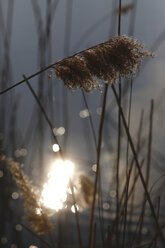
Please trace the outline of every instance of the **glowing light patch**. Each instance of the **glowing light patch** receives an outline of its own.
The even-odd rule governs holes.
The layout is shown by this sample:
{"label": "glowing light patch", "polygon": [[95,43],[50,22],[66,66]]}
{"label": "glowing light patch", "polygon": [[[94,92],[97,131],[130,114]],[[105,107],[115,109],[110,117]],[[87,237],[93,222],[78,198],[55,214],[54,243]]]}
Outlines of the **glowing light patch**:
{"label": "glowing light patch", "polygon": [[60,149],[59,145],[58,144],[54,144],[52,147],[52,148],[54,152],[58,152]]}
{"label": "glowing light patch", "polygon": [[[71,194],[72,194],[72,192],[71,188],[68,188],[68,193]],[[74,186],[73,188],[74,194],[76,192],[76,188]]]}
{"label": "glowing light patch", "polygon": [[65,132],[65,128],[64,127],[60,127],[58,128],[54,128],[53,131],[56,136],[62,136]]}
{"label": "glowing light patch", "polygon": [[92,169],[95,173],[97,169],[97,164],[94,164],[92,167]]}
{"label": "glowing light patch", "polygon": [[[75,207],[76,206],[72,205],[71,210],[74,214],[75,212]],[[79,210],[79,206],[77,205],[76,204],[77,212]]]}
{"label": "glowing light patch", "polygon": [[47,183],[43,185],[42,198],[41,200],[45,206],[51,209],[53,209],[57,211],[63,208],[64,207],[63,205],[64,203],[67,199],[67,194],[69,186],[69,180],[70,178],[73,174],[74,169],[74,165],[71,161],[65,160],[67,161],[57,160],[53,165],[49,174],[48,175],[49,178]]}

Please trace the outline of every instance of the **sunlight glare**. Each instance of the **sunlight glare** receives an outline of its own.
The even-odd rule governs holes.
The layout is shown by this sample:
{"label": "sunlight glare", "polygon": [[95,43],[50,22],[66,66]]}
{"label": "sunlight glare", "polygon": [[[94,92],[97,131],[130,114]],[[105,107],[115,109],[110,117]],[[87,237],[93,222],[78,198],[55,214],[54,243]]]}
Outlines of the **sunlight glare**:
{"label": "sunlight glare", "polygon": [[47,183],[43,185],[42,197],[42,201],[45,206],[51,209],[53,209],[57,211],[63,208],[63,204],[67,199],[67,194],[69,186],[69,179],[73,174],[74,169],[74,165],[71,161],[67,160],[66,161],[58,160],[53,164],[53,165],[48,175],[49,178]]}

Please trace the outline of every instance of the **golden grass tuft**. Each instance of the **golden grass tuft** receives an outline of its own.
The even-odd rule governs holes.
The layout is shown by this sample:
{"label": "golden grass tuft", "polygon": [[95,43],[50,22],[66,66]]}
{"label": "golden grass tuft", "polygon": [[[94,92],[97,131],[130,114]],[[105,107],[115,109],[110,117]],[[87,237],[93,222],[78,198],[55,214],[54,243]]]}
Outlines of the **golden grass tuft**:
{"label": "golden grass tuft", "polygon": [[59,64],[54,67],[55,68],[56,76],[62,80],[66,86],[70,89],[82,88],[87,92],[95,88],[99,88],[99,86],[93,78],[90,72],[83,59],[76,56],[75,56],[71,58],[67,58],[61,61],[60,64]]}
{"label": "golden grass tuft", "polygon": [[6,163],[8,166],[11,173],[15,180],[24,199],[24,205],[27,211],[27,216],[25,216],[25,220],[27,220],[31,225],[33,229],[37,234],[42,235],[46,233],[50,230],[52,229],[52,225],[49,220],[44,208],[39,199],[39,196],[37,190],[32,184],[29,179],[20,168],[19,163],[15,162],[13,159],[9,159],[4,156],[0,157],[0,162]]}
{"label": "golden grass tuft", "polygon": [[119,81],[119,78],[123,77],[126,78],[131,76],[135,76],[139,70],[142,62],[142,58],[146,56],[153,56],[153,54],[144,49],[144,45],[131,37],[128,37],[123,35],[121,36],[113,37],[107,41],[86,50],[77,54],[60,61],[54,66],[55,72],[57,77],[61,79],[67,87],[71,89],[82,88],[88,92],[94,89],[99,88],[99,83],[95,80],[96,78],[100,79],[106,83],[111,84],[114,82]]}

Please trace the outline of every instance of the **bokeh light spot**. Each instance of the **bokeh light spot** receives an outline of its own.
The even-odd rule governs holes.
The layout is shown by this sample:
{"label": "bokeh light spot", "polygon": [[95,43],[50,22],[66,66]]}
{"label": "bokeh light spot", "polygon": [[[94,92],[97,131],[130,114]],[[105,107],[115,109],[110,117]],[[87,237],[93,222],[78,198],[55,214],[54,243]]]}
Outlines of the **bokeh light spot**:
{"label": "bokeh light spot", "polygon": [[57,144],[53,144],[52,148],[54,152],[58,152],[60,149],[59,145]]}
{"label": "bokeh light spot", "polygon": [[65,132],[65,128],[64,127],[60,127],[58,128],[54,128],[53,131],[56,136],[62,136]]}
{"label": "bokeh light spot", "polygon": [[85,110],[81,110],[79,114],[81,118],[85,118],[89,117],[90,113],[89,113],[88,109],[83,109]]}
{"label": "bokeh light spot", "polygon": [[103,209],[105,210],[109,210],[110,208],[110,204],[106,202],[104,203],[103,204]]}
{"label": "bokeh light spot", "polygon": [[7,238],[6,237],[2,237],[1,239],[1,243],[4,244],[8,243],[7,242]]}
{"label": "bokeh light spot", "polygon": [[17,231],[22,231],[22,225],[18,224],[17,224],[15,228],[16,228]]}
{"label": "bokeh light spot", "polygon": [[12,195],[12,199],[16,200],[17,199],[19,198],[19,194],[17,192],[13,192]]}

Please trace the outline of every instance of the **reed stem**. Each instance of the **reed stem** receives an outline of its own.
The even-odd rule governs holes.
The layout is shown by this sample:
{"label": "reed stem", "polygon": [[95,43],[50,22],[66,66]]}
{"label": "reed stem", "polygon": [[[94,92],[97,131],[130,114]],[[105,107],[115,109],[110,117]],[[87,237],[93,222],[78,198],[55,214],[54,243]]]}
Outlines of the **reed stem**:
{"label": "reed stem", "polygon": [[146,195],[146,197],[150,206],[151,211],[157,228],[158,232],[160,232],[162,242],[165,247],[165,243],[163,234],[159,224],[157,218],[152,201],[151,200],[147,187],[142,173],[139,162],[137,156],[132,139],[132,138],[129,131],[125,118],[122,108],[120,104],[119,98],[117,94],[116,90],[113,84],[111,86],[113,92],[118,106],[120,111],[121,116],[126,133],[127,134],[130,145],[130,147],[132,151],[134,157],[141,181]]}

